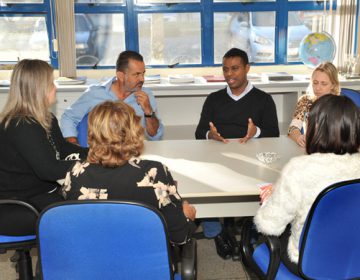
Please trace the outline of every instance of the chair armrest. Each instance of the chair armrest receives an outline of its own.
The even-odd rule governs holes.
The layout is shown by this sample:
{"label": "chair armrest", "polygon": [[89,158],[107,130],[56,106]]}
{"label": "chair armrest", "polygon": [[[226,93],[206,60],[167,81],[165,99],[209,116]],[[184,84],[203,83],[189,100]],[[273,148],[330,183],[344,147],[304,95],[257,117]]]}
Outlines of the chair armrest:
{"label": "chair armrest", "polygon": [[[0,215],[0,235],[17,236],[21,236],[36,235],[36,224],[39,214],[39,213],[33,206],[28,203],[24,201],[13,199],[0,199],[0,211],[3,215]],[[19,222],[13,222],[17,220]]]}
{"label": "chair armrest", "polygon": [[[273,236],[269,236],[263,235],[257,231],[253,222],[253,217],[246,219],[242,228],[241,236],[240,247],[243,263],[252,270],[262,279],[270,280],[275,279],[278,269],[280,265],[280,241],[277,237]],[[260,237],[266,245],[269,250],[270,258],[269,269],[265,275],[253,258],[254,249],[254,245],[259,242]]]}
{"label": "chair armrest", "polygon": [[244,265],[245,265],[249,267],[251,266],[250,262],[251,262],[254,249],[252,245],[251,239],[253,238],[254,232],[255,230],[252,217],[248,217],[250,218],[246,218],[244,222],[241,230],[241,234],[240,247],[242,258]]}
{"label": "chair armrest", "polygon": [[270,252],[270,264],[269,262],[268,270],[266,274],[265,279],[269,280],[273,280],[276,276],[280,265],[281,260],[280,257],[280,241],[278,237],[274,236],[272,236],[262,235],[267,246]]}
{"label": "chair armrest", "polygon": [[197,248],[196,240],[195,238],[191,238],[186,244],[182,245],[181,252],[181,275],[183,280],[194,280],[196,279],[197,269]]}

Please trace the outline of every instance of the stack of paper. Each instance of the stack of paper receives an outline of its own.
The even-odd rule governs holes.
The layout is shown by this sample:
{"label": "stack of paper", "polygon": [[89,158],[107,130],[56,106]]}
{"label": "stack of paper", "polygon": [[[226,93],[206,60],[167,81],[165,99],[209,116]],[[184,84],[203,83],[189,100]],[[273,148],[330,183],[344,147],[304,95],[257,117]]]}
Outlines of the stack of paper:
{"label": "stack of paper", "polygon": [[67,77],[60,77],[54,81],[59,85],[76,85],[85,84],[86,82],[86,77],[69,78]]}
{"label": "stack of paper", "polygon": [[177,75],[170,75],[168,76],[169,80],[169,83],[179,84],[180,83],[193,83],[194,81],[194,76],[191,74],[179,74]]}
{"label": "stack of paper", "polygon": [[207,82],[224,82],[225,80],[224,76],[222,75],[206,75],[202,77],[205,78]]}
{"label": "stack of paper", "polygon": [[260,74],[254,73],[250,73],[252,74],[247,74],[247,79],[252,82],[261,82],[262,80],[262,78]]}
{"label": "stack of paper", "polygon": [[360,79],[360,75],[358,74],[349,74],[351,75],[347,75],[346,74],[345,79]]}
{"label": "stack of paper", "polygon": [[285,72],[276,72],[272,73],[262,73],[263,77],[264,77],[265,81],[289,81],[293,80],[293,75],[291,75]]}
{"label": "stack of paper", "polygon": [[8,80],[0,80],[0,87],[9,87],[10,85],[10,81]]}
{"label": "stack of paper", "polygon": [[145,83],[148,84],[155,84],[160,83],[161,79],[160,74],[155,74],[157,75],[153,75],[145,76]]}

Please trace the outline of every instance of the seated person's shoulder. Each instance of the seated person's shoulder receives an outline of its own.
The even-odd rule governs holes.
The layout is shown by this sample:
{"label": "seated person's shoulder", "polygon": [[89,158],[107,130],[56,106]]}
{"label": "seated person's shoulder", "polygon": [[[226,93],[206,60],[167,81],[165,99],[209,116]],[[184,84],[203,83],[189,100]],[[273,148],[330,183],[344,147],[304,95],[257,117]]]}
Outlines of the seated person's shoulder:
{"label": "seated person's shoulder", "polygon": [[253,93],[258,95],[259,96],[265,96],[263,97],[271,96],[270,94],[256,87],[252,87],[254,88],[251,90]]}
{"label": "seated person's shoulder", "polygon": [[266,101],[264,100],[271,100],[272,98],[271,94],[268,93],[260,89],[254,87],[250,92],[254,94],[253,95],[256,99],[260,100],[259,99]]}
{"label": "seated person's shoulder", "polygon": [[314,98],[312,97],[308,94],[304,94],[298,99],[298,103],[313,103]]}
{"label": "seated person's shoulder", "polygon": [[213,92],[212,92],[208,95],[208,99],[209,98],[213,99],[222,98],[225,93],[226,95],[226,89],[220,89],[220,90]]}
{"label": "seated person's shoulder", "polygon": [[313,103],[314,102],[312,97],[307,94],[303,94],[298,100],[296,106],[296,113],[303,113],[304,110],[309,111]]}
{"label": "seated person's shoulder", "polygon": [[139,167],[143,169],[149,169],[153,168],[162,169],[167,168],[161,162],[153,160],[149,160],[136,157],[129,160],[129,164],[135,167]]}
{"label": "seated person's shoulder", "polygon": [[111,78],[103,82],[101,82],[90,84],[88,88],[86,89],[84,93],[87,94],[85,93],[89,94],[89,93],[98,91],[105,90],[109,85],[110,84],[114,81],[114,78]]}
{"label": "seated person's shoulder", "polygon": [[85,90],[84,94],[91,94],[93,92],[101,90],[103,90],[106,88],[102,85],[104,84],[91,84],[93,85],[89,85],[89,87]]}

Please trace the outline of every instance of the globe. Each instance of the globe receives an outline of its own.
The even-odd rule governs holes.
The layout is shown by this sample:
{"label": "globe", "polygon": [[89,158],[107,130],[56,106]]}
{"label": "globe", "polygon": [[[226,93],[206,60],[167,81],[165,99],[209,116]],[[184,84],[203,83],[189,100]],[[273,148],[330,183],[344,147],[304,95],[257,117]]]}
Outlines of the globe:
{"label": "globe", "polygon": [[314,68],[323,62],[327,61],[332,62],[335,56],[336,48],[335,42],[331,35],[326,32],[315,32],[307,35],[303,38],[300,44],[299,49],[299,56],[302,62],[310,68]]}

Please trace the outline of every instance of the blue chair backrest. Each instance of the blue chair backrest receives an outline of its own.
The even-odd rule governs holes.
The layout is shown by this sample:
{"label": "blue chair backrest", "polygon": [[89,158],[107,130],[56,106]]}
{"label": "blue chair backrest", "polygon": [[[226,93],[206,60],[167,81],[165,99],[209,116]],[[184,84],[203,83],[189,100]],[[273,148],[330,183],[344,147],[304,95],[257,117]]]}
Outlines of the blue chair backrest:
{"label": "blue chair backrest", "polygon": [[83,280],[100,279],[173,279],[173,275],[168,252],[169,244],[164,221],[160,213],[151,207],[135,203],[114,201],[75,201],[56,204],[47,209],[41,214],[38,225],[39,256],[41,272],[44,280],[71,279]]}
{"label": "blue chair backrest", "polygon": [[345,88],[341,88],[341,95],[342,95],[349,97],[359,108],[360,106],[360,92],[352,89]]}
{"label": "blue chair backrest", "polygon": [[88,147],[87,137],[88,131],[88,114],[86,114],[80,122],[77,127],[77,131],[78,133],[77,137],[78,139],[78,143],[83,147]]}
{"label": "blue chair backrest", "polygon": [[360,190],[360,179],[348,181],[335,184],[327,188],[318,196],[309,213],[303,232],[302,241],[300,245],[300,251],[299,266],[304,275],[311,279],[348,279],[360,277]]}

